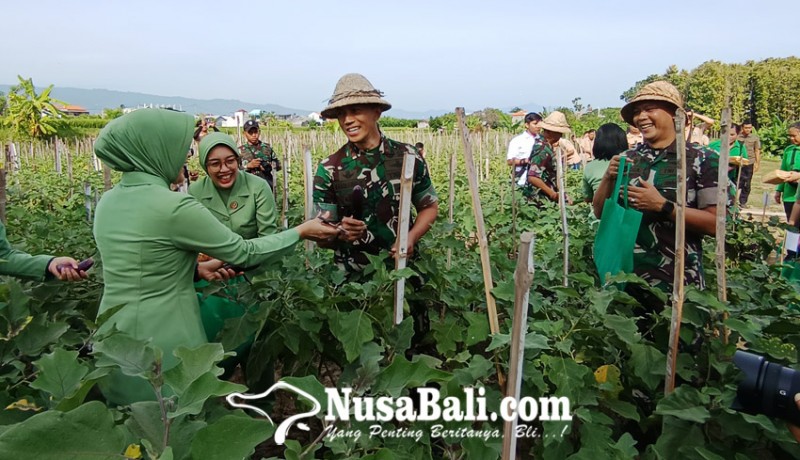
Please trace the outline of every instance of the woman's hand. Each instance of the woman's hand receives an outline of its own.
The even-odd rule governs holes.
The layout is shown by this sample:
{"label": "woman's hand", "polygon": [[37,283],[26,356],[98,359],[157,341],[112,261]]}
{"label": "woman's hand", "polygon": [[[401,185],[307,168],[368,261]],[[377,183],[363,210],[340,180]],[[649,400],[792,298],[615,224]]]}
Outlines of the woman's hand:
{"label": "woman's hand", "polygon": [[232,269],[223,267],[225,263],[220,260],[212,258],[206,261],[198,263],[198,273],[201,278],[207,281],[227,281],[237,276],[237,273]]}
{"label": "woman's hand", "polygon": [[88,277],[87,273],[82,270],[78,270],[78,262],[74,259],[70,257],[56,257],[51,260],[47,268],[48,271],[61,281],[79,281]]}
{"label": "woman's hand", "polygon": [[336,226],[324,222],[321,218],[313,218],[294,228],[300,233],[300,238],[317,242],[329,242],[335,240],[344,231],[341,226],[342,225]]}
{"label": "woman's hand", "polygon": [[774,199],[777,204],[781,204],[782,200],[782,192],[778,191],[776,191],[774,197]]}

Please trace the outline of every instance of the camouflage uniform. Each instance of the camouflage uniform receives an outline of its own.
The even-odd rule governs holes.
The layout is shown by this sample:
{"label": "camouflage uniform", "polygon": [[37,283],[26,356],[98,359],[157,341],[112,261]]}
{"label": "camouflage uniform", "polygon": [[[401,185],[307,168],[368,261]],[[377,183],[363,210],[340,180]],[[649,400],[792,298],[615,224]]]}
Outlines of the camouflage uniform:
{"label": "camouflage uniform", "polygon": [[346,216],[352,216],[352,191],[358,184],[366,194],[362,219],[366,224],[367,232],[366,237],[352,243],[338,242],[335,251],[336,264],[350,273],[359,272],[370,262],[364,253],[376,255],[382,250],[390,250],[396,242],[399,210],[400,183],[404,154],[414,155],[415,165],[411,202],[418,211],[427,208],[438,201],[426,164],[413,146],[389,139],[382,135],[379,146],[370,150],[362,151],[352,143],[348,143],[319,164],[314,180],[313,198],[317,211],[331,212],[331,220],[337,221]]}
{"label": "camouflage uniform", "polygon": [[[644,212],[642,223],[637,236],[634,254],[634,272],[646,280],[652,285],[671,293],[674,277],[675,224],[672,220],[662,218],[657,212]],[[641,144],[625,153],[632,164],[630,172],[631,184],[636,185],[636,178],[651,183],[664,198],[673,202],[677,201],[677,163],[676,144],[674,143],[665,149],[656,150],[646,144]],[[687,191],[686,204],[687,208],[704,209],[711,206],[716,206],[717,195],[719,157],[716,152],[698,144],[688,144],[686,153],[687,176]],[[685,237],[685,283],[703,288],[705,284],[702,267],[702,234],[693,232],[687,229]]]}
{"label": "camouflage uniform", "polygon": [[[554,190],[558,190],[557,183],[557,158],[550,144],[541,137],[537,137],[530,156],[527,176],[540,178],[545,184]],[[540,188],[531,185],[529,181],[523,189],[523,195],[529,200],[538,200],[543,199],[549,202],[549,198],[544,195]]]}
{"label": "camouflage uniform", "polygon": [[[239,146],[239,154],[242,167],[249,173],[253,174],[266,180],[272,189],[274,180],[273,177],[273,167],[275,171],[281,171],[281,163],[279,158],[272,148],[270,144],[260,141],[255,145],[250,144],[249,142]],[[254,159],[259,159],[262,161],[261,168],[252,169],[246,168],[247,163]]]}

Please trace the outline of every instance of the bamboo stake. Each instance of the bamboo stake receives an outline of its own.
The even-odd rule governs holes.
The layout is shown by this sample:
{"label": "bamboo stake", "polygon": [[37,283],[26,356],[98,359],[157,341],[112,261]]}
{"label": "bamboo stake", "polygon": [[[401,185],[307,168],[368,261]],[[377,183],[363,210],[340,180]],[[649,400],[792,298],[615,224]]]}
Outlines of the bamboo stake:
{"label": "bamboo stake", "polygon": [[669,352],[666,369],[665,395],[669,395],[674,390],[675,374],[679,343],[679,336],[682,317],[682,311],[684,298],[685,260],[685,221],[686,199],[686,139],[685,134],[686,114],[684,110],[679,108],[676,113],[675,120],[678,176],[677,181],[676,232],[675,263],[671,322],[669,342]]}
{"label": "bamboo stake", "polygon": [[6,169],[9,162],[9,152],[4,149],[5,161],[0,166],[0,220],[4,225],[6,222],[6,205],[7,201],[6,190]]}
{"label": "bamboo stake", "polygon": [[87,222],[92,222],[92,189],[90,184],[87,180],[84,183],[84,196],[85,206],[87,214]]}
{"label": "bamboo stake", "polygon": [[761,221],[763,225],[766,221],[766,213],[769,202],[769,192],[765,191],[763,194],[762,203],[762,216]]}
{"label": "bamboo stake", "polygon": [[[304,195],[305,199],[305,215],[306,219],[310,219],[314,217],[313,200],[313,181],[311,149],[305,144],[303,153],[304,171],[304,177],[305,191]],[[309,251],[313,250],[314,244],[311,240],[306,240],[306,250]]]}
{"label": "bamboo stake", "polygon": [[465,116],[463,107],[458,107],[455,109],[458,119],[459,127],[461,131],[461,136],[464,147],[467,174],[469,182],[472,201],[473,212],[475,217],[483,273],[485,293],[489,318],[490,330],[493,335],[499,333],[499,323],[495,301],[491,293],[493,286],[491,270],[491,265],[482,209],[479,194],[479,186],[476,174],[473,155],[466,125],[464,121]]}
{"label": "bamboo stake", "polygon": [[556,146],[555,150],[557,163],[558,196],[562,230],[563,242],[563,286],[568,288],[569,282],[568,278],[569,272],[569,232],[567,220],[566,205],[566,199],[564,167],[564,159],[562,150],[560,146]]}
{"label": "bamboo stake", "polygon": [[282,224],[284,229],[288,229],[288,221],[287,212],[289,204],[288,205],[289,187],[288,156],[287,149],[288,151],[288,143],[285,149],[284,147],[283,160],[283,176],[282,199],[282,209],[281,216]]}
{"label": "bamboo stake", "polygon": [[60,142],[58,137],[56,137],[55,140],[54,144],[55,150],[55,165],[56,173],[60,175],[62,174],[61,153],[60,146]]}
{"label": "bamboo stake", "polygon": [[[397,249],[395,253],[395,266],[396,270],[401,270],[406,267],[408,254],[407,248],[408,244],[408,237],[411,213],[411,200],[415,161],[415,156],[406,153],[403,160],[402,175],[400,178],[400,193],[398,233],[396,244]],[[403,310],[405,285],[406,277],[399,277],[396,282],[395,286],[394,301],[394,325],[399,325],[403,319]]]}
{"label": "bamboo stake", "polygon": [[111,174],[111,170],[107,165],[103,164],[103,173],[104,187],[104,191],[109,191],[112,187]]}
{"label": "bamboo stake", "polygon": [[[725,247],[728,197],[728,171],[730,147],[730,129],[731,109],[727,107],[722,110],[721,117],[721,142],[719,158],[718,185],[716,230],[715,234],[716,242],[716,270],[718,290],[718,299],[723,303],[727,301],[727,291],[725,265]],[[723,343],[727,344],[728,338],[728,330],[726,326],[723,330]],[[723,315],[723,320],[727,320],[728,315],[726,311]]]}
{"label": "bamboo stake", "polygon": [[[448,223],[452,225],[454,222],[454,210],[455,188],[456,162],[455,149],[450,149],[449,166],[449,200],[448,204],[449,210],[449,214]],[[449,271],[452,265],[452,248],[448,248],[446,266]]]}
{"label": "bamboo stake", "polygon": [[[505,397],[512,397],[519,402],[521,395],[521,386],[525,339],[528,324],[527,319],[530,289],[532,284],[534,273],[533,253],[534,247],[534,233],[526,232],[521,235],[516,268],[514,275],[515,285],[515,298],[511,337],[511,346],[509,360],[508,386],[505,392]],[[511,460],[516,458],[516,442],[517,418],[504,422],[504,430],[502,456],[502,460]]]}

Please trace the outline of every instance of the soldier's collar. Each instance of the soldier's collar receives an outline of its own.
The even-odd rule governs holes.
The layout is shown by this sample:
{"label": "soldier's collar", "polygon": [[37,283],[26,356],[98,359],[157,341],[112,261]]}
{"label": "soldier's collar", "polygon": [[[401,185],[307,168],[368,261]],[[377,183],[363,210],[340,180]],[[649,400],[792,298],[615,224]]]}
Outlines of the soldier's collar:
{"label": "soldier's collar", "polygon": [[386,145],[387,139],[385,135],[381,132],[381,137],[378,146],[371,149],[365,150],[361,149],[352,142],[348,142],[349,146],[349,151],[351,156],[356,156],[362,153],[367,154],[383,154],[387,152]]}

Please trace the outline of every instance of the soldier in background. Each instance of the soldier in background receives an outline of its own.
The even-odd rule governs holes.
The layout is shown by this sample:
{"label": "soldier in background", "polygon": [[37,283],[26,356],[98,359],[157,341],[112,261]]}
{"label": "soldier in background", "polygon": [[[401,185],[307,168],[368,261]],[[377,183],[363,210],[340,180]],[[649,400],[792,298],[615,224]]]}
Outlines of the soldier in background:
{"label": "soldier in background", "polygon": [[[438,198],[432,183],[426,163],[414,146],[386,138],[379,129],[378,122],[382,112],[392,107],[363,75],[346,73],[338,82],[328,105],[321,113],[325,119],[336,119],[348,140],[346,144],[319,164],[314,180],[313,200],[318,211],[330,214],[329,220],[337,223],[341,230],[337,241],[320,245],[334,250],[336,264],[346,270],[351,278],[357,277],[369,263],[368,254],[395,256],[399,218],[400,180],[404,156],[413,155],[415,162],[411,201],[417,212],[416,220],[411,223],[408,235],[407,255],[415,255],[415,245],[431,227],[438,215]],[[409,302],[414,319],[415,337],[417,343],[428,330],[428,317],[425,305],[415,305]],[[421,289],[422,281],[415,277],[409,281],[417,289]],[[354,192],[361,194],[354,199]],[[361,207],[354,201],[363,202]]]}
{"label": "soldier in background", "polygon": [[744,144],[745,149],[748,153],[750,164],[742,167],[740,182],[741,193],[739,197],[740,203],[740,207],[745,208],[747,203],[751,189],[751,185],[753,174],[759,170],[761,158],[761,142],[759,136],[753,130],[753,125],[749,122],[744,122],[737,140]]}
{"label": "soldier in background", "polygon": [[244,125],[245,138],[247,142],[239,147],[239,154],[242,167],[248,172],[262,178],[268,182],[273,193],[274,193],[274,175],[273,171],[281,171],[281,163],[271,145],[260,140],[260,131],[258,121],[254,120],[247,120]]}

